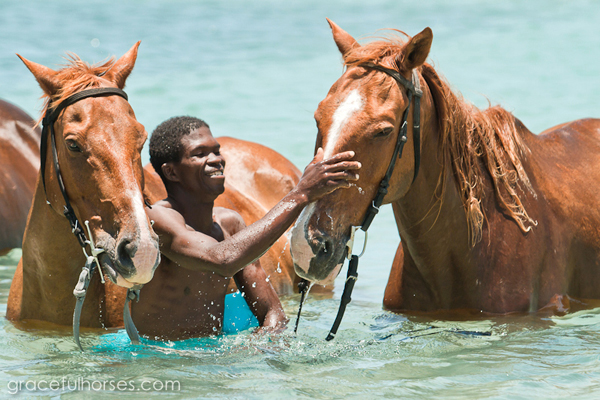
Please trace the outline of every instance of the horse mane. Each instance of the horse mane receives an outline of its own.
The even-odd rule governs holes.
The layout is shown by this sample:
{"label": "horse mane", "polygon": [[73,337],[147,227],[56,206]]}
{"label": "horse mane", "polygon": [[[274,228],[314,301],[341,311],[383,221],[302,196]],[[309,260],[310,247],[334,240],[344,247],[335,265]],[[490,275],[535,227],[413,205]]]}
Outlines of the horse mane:
{"label": "horse mane", "polygon": [[111,69],[115,62],[115,58],[113,57],[103,62],[96,64],[90,64],[82,60],[75,53],[68,53],[65,58],[67,62],[56,74],[55,79],[63,84],[59,90],[51,96],[45,93],[42,96],[44,103],[42,110],[42,116],[38,122],[38,125],[48,109],[53,109],[64,100],[74,94],[88,88],[100,87],[102,82],[106,81],[101,77]]}
{"label": "horse mane", "polygon": [[[450,165],[462,199],[470,232],[470,241],[473,246],[481,240],[485,214],[482,204],[485,189],[484,185],[485,173],[489,174],[497,203],[518,225],[523,232],[527,232],[537,224],[527,213],[518,192],[525,188],[536,196],[521,160],[530,151],[521,138],[516,127],[516,117],[498,105],[482,110],[463,100],[462,96],[454,93],[450,87],[429,64],[423,64],[419,69],[432,95],[436,109],[440,136],[440,150],[443,158],[442,169],[439,181],[444,192],[445,177],[449,172],[447,166]],[[405,42],[397,37],[381,41],[372,42],[362,46],[355,46],[345,55],[344,64],[348,67],[368,63],[374,63],[398,70],[401,69]]]}

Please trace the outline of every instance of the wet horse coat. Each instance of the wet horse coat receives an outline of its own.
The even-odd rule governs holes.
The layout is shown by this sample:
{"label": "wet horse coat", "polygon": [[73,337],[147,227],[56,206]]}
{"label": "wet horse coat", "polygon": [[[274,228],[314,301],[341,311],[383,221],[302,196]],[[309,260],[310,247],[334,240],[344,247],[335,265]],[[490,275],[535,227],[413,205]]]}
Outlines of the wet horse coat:
{"label": "wet horse coat", "polygon": [[374,42],[361,46],[347,33],[331,22],[335,41],[348,68],[320,104],[315,114],[318,128],[317,145],[331,152],[354,150],[363,165],[356,191],[336,192],[318,202],[301,216],[292,233],[292,253],[298,275],[314,281],[328,281],[336,276],[345,256],[350,227],[360,224],[389,163],[398,135],[400,118],[408,105],[406,91],[388,75],[369,66],[375,64],[396,70],[407,79],[416,71],[423,93],[421,104],[421,167],[414,182],[412,118],[408,120],[408,141],[402,158],[398,160],[384,203],[392,204],[401,239],[384,296],[384,307],[397,311],[424,311],[462,309],[499,313],[537,310],[551,303],[563,311],[568,305],[567,296],[582,299],[600,299],[600,121],[595,119],[573,121],[535,135],[511,114],[500,107],[479,110],[457,95],[432,67],[425,63],[433,36],[428,28],[406,42],[394,40]]}
{"label": "wet horse coat", "polygon": [[[81,327],[106,327],[121,326],[125,292],[124,287],[132,287],[146,283],[150,280],[159,261],[158,240],[144,211],[143,196],[143,177],[140,152],[147,136],[145,129],[137,120],[128,102],[120,96],[101,95],[87,98],[70,105],[61,112],[53,126],[56,138],[57,159],[68,198],[80,223],[89,222],[92,239],[103,252],[99,256],[102,272],[115,283],[101,284],[98,272],[92,276],[81,318]],[[11,320],[40,320],[68,326],[72,323],[75,301],[73,290],[86,259],[68,221],[63,214],[65,203],[59,187],[49,136],[46,148],[45,189],[42,180],[38,179],[23,242],[23,254],[12,282],[7,307],[7,318]],[[53,109],[66,99],[89,88],[123,88],[137,57],[138,42],[122,57],[116,61],[110,60],[102,65],[90,66],[73,55],[69,65],[63,69],[56,71],[21,58],[39,83],[47,98],[46,108]]]}
{"label": "wet horse coat", "polygon": [[10,249],[21,247],[30,205],[33,198],[39,165],[39,152],[40,128],[34,128],[35,122],[27,113],[10,103],[0,100],[0,255],[7,253]]}

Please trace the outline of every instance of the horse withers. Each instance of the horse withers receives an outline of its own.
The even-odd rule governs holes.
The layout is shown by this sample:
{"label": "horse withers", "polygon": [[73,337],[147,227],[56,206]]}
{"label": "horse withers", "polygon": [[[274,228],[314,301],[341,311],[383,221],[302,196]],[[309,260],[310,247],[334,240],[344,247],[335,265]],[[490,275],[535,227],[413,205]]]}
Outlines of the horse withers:
{"label": "horse withers", "polygon": [[0,255],[4,255],[11,249],[21,247],[28,214],[34,193],[39,166],[39,145],[41,130],[35,127],[36,123],[28,114],[16,106],[0,99]]}
{"label": "horse withers", "polygon": [[[326,155],[352,149],[363,166],[355,190],[337,191],[306,209],[292,231],[292,253],[297,273],[308,280],[328,283],[336,277],[346,256],[351,227],[360,226],[376,194],[389,165],[402,128],[402,117],[406,115],[406,145],[391,174],[383,203],[392,205],[401,240],[384,295],[384,308],[395,311],[473,310],[494,313],[536,311],[548,305],[559,311],[568,309],[569,298],[600,299],[600,119],[586,119],[565,123],[536,135],[532,133],[514,116],[499,106],[481,110],[465,102],[426,61],[433,38],[430,28],[405,41],[397,37],[361,45],[347,33],[330,21],[334,39],[343,57],[346,69],[314,113],[318,128],[316,147],[324,147]],[[414,97],[407,88],[412,84],[419,86],[422,93],[418,114],[414,114]],[[414,124],[414,115],[420,115],[420,123]]]}
{"label": "horse withers", "polygon": [[[123,325],[122,312],[125,299],[125,288],[137,287],[150,281],[160,259],[158,240],[145,213],[143,191],[144,186],[141,151],[147,135],[143,125],[139,123],[122,89],[133,68],[137,55],[139,42],[120,58],[92,66],[72,54],[69,65],[57,71],[19,57],[35,77],[45,95],[45,117],[62,108],[54,122],[45,120],[51,133],[44,138],[42,158],[45,162],[37,184],[23,241],[23,253],[10,289],[6,317],[11,320],[40,320],[66,326],[72,324],[75,301],[73,291],[87,259],[84,253],[97,255],[101,272],[92,275],[81,317],[81,325],[88,327],[110,327]],[[82,231],[88,242],[83,244],[72,234],[73,229]],[[101,275],[106,275],[113,283],[101,284]]]}

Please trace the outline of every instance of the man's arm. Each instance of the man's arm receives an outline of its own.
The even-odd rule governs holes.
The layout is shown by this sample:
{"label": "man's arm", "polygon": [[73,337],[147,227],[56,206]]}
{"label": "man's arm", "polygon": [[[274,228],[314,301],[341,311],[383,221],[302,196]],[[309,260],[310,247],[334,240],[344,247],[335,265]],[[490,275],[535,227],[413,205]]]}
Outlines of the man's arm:
{"label": "man's arm", "polygon": [[306,205],[339,188],[349,187],[352,181],[359,179],[356,172],[360,167],[360,163],[351,160],[355,152],[345,152],[322,162],[322,152],[320,148],[314,160],[308,165],[297,186],[260,220],[220,242],[207,235],[189,228],[180,214],[173,210],[162,207],[155,207],[147,210],[150,219],[154,220],[154,229],[160,237],[161,253],[168,258],[185,268],[216,273],[223,276],[230,277],[263,255],[270,247],[292,224]]}
{"label": "man's arm", "polygon": [[280,300],[271,284],[268,280],[265,272],[262,268],[259,259],[234,275],[234,279],[240,291],[243,295],[248,305],[258,320],[263,330],[272,331],[276,332],[282,330],[287,324],[288,320],[282,307]]}

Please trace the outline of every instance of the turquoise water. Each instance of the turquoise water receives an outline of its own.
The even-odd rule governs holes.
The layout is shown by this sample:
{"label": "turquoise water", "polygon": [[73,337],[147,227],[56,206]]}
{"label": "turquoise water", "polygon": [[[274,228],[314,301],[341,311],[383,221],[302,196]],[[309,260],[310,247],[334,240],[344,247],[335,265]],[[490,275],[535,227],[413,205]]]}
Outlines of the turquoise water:
{"label": "turquoise water", "polygon": [[[329,17],[357,38],[369,36],[382,28],[397,28],[413,35],[429,25],[435,33],[430,60],[463,96],[477,105],[500,104],[514,113],[535,133],[559,123],[588,116],[600,116],[600,29],[600,6],[594,1],[380,1],[153,1],[1,1],[0,6],[0,97],[16,104],[38,118],[41,90],[14,53],[51,67],[59,65],[66,50],[78,53],[85,61],[98,62],[112,55],[122,56],[136,41],[142,40],[137,63],[126,89],[138,119],[150,133],[160,121],[182,113],[205,118],[216,136],[231,136],[256,141],[274,148],[301,168],[311,159],[316,131],[312,114],[342,70],[339,55],[324,17]],[[255,337],[248,332],[188,342],[130,346],[123,332],[83,333],[82,343],[91,351],[78,353],[67,328],[63,331],[22,331],[0,318],[0,398],[8,397],[17,383],[24,385],[19,395],[70,398],[122,396],[127,397],[168,396],[172,398],[225,398],[229,399],[332,398],[594,398],[600,396],[600,308],[557,318],[525,315],[456,322],[425,320],[381,311],[382,293],[399,239],[388,207],[383,210],[370,229],[368,249],[359,266],[359,280],[337,338],[332,342],[323,341],[336,312],[343,281],[338,281],[333,299],[308,298],[297,337],[290,334]],[[19,251],[0,261],[0,316],[6,312],[6,298]],[[58,390],[25,390],[25,381],[71,383]],[[293,321],[299,296],[283,298],[284,308]],[[126,390],[110,389],[119,380],[126,381]],[[165,388],[167,381],[179,382],[179,387]]]}

